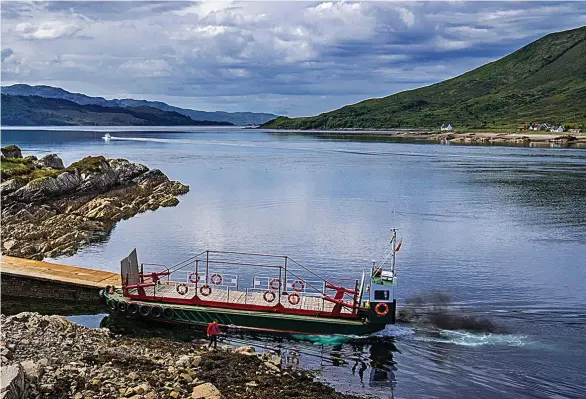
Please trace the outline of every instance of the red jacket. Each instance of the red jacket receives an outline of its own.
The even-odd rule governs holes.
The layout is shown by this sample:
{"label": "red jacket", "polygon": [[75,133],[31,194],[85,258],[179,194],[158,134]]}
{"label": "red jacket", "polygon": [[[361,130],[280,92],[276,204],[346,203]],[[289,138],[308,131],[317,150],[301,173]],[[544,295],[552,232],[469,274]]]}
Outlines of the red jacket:
{"label": "red jacket", "polygon": [[221,334],[221,331],[218,324],[216,323],[210,323],[207,328],[207,335],[210,336]]}

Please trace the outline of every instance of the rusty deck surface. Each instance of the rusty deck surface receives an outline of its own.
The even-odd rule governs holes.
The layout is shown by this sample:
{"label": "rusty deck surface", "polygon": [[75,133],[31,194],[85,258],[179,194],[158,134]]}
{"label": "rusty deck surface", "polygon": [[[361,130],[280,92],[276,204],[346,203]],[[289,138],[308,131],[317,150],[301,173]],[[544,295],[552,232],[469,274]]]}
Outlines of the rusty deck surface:
{"label": "rusty deck surface", "polygon": [[108,285],[114,285],[121,286],[120,276],[116,273],[86,268],[32,260],[8,256],[1,256],[0,268],[1,272],[13,275],[41,279],[83,286],[102,288]]}

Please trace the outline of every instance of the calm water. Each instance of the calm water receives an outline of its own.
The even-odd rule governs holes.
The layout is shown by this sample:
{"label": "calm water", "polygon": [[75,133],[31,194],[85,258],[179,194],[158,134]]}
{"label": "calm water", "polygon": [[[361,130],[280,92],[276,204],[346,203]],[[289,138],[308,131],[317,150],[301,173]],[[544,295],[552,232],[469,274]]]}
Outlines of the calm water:
{"label": "calm water", "polygon": [[[26,154],[43,155],[55,151],[68,163],[90,154],[121,157],[163,170],[169,177],[190,185],[191,189],[178,206],[146,213],[117,224],[108,241],[87,248],[72,257],[57,259],[62,263],[118,271],[120,260],[136,247],[141,262],[173,264],[208,248],[286,254],[325,275],[358,277],[364,267],[385,254],[392,226],[398,228],[405,241],[398,257],[400,306],[408,298],[438,290],[449,293],[455,309],[491,319],[505,332],[496,334],[433,330],[407,324],[389,327],[380,337],[312,342],[265,342],[261,344],[300,351],[305,366],[322,369],[326,378],[340,389],[398,398],[462,398],[585,397],[586,388],[586,150],[426,145],[420,144],[336,141],[231,129],[194,129],[186,131],[146,132],[113,132],[110,144],[100,139],[104,132],[2,131],[2,145],[18,144]],[[236,269],[244,280],[251,277]]]}

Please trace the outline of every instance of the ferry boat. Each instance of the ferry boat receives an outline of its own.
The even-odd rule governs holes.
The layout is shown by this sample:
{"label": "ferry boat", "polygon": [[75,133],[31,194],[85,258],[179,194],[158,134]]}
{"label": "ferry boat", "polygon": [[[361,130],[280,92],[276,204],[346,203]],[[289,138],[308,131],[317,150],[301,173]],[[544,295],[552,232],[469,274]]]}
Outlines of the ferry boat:
{"label": "ferry boat", "polygon": [[[121,261],[121,287],[108,286],[100,292],[111,312],[146,320],[204,327],[214,320],[229,330],[272,333],[324,335],[364,335],[382,330],[389,324],[395,323],[396,311],[395,289],[397,281],[395,266],[395,258],[402,242],[397,243],[397,232],[393,230],[390,252],[378,265],[374,260],[368,273],[363,271],[361,280],[342,278],[325,278],[287,256],[253,253],[208,250],[170,267],[159,264],[138,263],[136,249]],[[243,270],[259,270],[248,286],[235,272]],[[383,269],[388,262],[388,270]]]}

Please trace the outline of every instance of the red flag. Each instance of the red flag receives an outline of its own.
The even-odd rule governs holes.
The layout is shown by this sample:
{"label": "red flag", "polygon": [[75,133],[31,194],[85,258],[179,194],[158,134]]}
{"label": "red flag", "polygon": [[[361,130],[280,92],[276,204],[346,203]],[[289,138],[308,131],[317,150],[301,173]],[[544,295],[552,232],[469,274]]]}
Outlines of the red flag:
{"label": "red flag", "polygon": [[402,237],[399,241],[399,242],[395,249],[395,252],[398,252],[399,251],[402,244]]}

